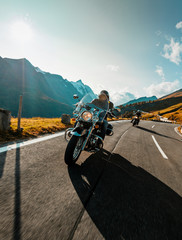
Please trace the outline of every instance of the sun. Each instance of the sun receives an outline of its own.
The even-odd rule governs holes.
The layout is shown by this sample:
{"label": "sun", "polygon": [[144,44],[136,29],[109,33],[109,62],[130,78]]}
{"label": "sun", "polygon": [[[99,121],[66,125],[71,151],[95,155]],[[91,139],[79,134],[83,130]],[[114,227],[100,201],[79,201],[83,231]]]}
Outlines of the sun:
{"label": "sun", "polygon": [[33,35],[33,31],[30,25],[27,23],[23,21],[17,21],[13,23],[11,27],[12,38],[15,40],[19,41],[20,42],[27,42],[31,40],[32,40]]}

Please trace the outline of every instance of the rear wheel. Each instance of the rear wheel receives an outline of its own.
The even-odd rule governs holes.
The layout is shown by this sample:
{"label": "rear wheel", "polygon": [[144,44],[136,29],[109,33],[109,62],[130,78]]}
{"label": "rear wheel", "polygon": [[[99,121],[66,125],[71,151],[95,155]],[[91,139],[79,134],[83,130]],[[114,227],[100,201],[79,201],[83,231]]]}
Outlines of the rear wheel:
{"label": "rear wheel", "polygon": [[68,143],[65,153],[64,159],[66,164],[68,165],[72,165],[73,164],[77,161],[80,155],[82,150],[82,147],[84,139],[85,138],[76,136],[73,135]]}

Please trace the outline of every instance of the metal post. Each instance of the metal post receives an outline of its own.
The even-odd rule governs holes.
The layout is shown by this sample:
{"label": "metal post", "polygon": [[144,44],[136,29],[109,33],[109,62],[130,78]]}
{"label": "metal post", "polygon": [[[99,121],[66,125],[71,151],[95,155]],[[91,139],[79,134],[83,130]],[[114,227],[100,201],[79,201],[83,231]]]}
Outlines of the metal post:
{"label": "metal post", "polygon": [[18,131],[21,131],[20,124],[21,120],[22,106],[22,100],[23,96],[21,94],[20,97],[19,105],[18,118]]}

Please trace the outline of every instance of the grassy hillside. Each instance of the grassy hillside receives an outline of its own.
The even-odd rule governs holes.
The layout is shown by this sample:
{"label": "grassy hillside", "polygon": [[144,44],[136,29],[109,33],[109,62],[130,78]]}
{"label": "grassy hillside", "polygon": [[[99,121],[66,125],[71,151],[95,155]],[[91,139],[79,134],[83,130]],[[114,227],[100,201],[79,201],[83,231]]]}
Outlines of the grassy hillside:
{"label": "grassy hillside", "polygon": [[168,98],[163,100],[159,99],[154,101],[150,101],[146,103],[140,102],[142,103],[135,103],[130,105],[124,106],[121,105],[120,107],[121,111],[121,114],[125,114],[125,112],[130,112],[140,110],[146,112],[163,111],[161,110],[166,109],[172,106],[177,104],[182,103],[182,97],[174,97],[172,98]]}
{"label": "grassy hillside", "polygon": [[157,115],[161,115],[160,116],[168,118],[170,120],[175,121],[181,123],[182,123],[182,103],[178,103],[180,104],[176,104],[164,109],[156,111],[152,111],[151,113],[144,114],[142,115],[143,119],[148,119],[146,118],[152,119],[156,119],[158,118]]}
{"label": "grassy hillside", "polygon": [[[170,120],[175,120],[177,122],[181,122],[182,124],[182,103],[181,103],[174,105],[168,108],[161,110],[157,113],[160,113],[158,114],[169,119]],[[154,114],[156,113],[158,112],[154,112]]]}
{"label": "grassy hillside", "polygon": [[182,97],[182,89],[179,89],[179,90],[167,95],[160,98],[160,99],[164,99],[163,100],[168,98],[181,97]]}

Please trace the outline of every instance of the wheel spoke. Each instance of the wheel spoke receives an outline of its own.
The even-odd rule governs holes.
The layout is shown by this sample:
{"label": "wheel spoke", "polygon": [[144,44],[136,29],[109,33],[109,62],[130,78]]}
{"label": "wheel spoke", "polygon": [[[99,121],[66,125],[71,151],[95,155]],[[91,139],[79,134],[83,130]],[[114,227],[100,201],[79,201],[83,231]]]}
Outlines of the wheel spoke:
{"label": "wheel spoke", "polygon": [[81,150],[81,147],[83,142],[83,138],[79,138],[79,139],[75,147],[73,154],[73,159],[76,159],[78,156]]}

